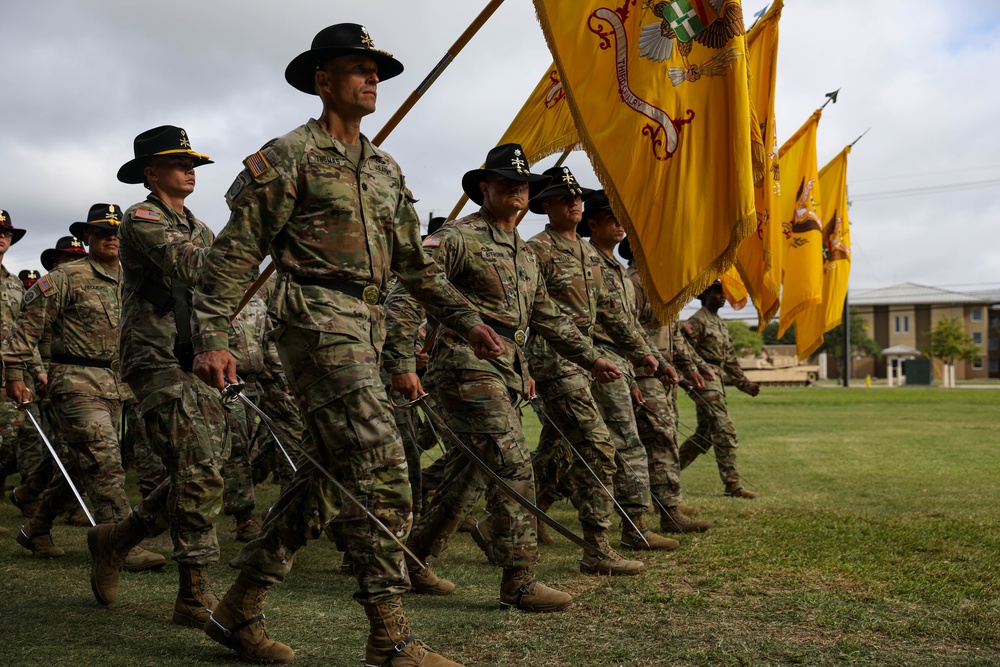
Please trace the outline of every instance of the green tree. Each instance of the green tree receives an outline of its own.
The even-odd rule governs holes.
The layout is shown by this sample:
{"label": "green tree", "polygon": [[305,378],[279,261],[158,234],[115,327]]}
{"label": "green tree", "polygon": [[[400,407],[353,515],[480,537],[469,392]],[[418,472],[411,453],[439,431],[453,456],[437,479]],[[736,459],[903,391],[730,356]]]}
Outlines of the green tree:
{"label": "green tree", "polygon": [[981,358],[981,347],[975,343],[971,335],[966,333],[960,318],[946,318],[940,320],[936,326],[929,332],[929,343],[924,351],[930,356],[939,359],[948,364],[953,364],[959,360],[974,362]]}
{"label": "green tree", "polygon": [[773,321],[764,327],[761,336],[766,345],[795,345],[796,341],[795,334],[795,327],[793,323],[782,337],[778,338],[777,334],[778,330],[778,321]]}
{"label": "green tree", "polygon": [[763,338],[754,331],[744,322],[736,320],[726,320],[730,338],[734,351],[737,357],[753,356],[759,353],[763,350],[764,342]]}
{"label": "green tree", "polygon": [[[851,353],[852,356],[866,356],[881,357],[882,348],[868,335],[868,324],[857,312],[855,308],[851,308],[849,313]],[[838,378],[845,377],[843,365],[844,361],[844,347],[843,326],[842,324],[825,333],[823,345],[818,350],[827,352],[835,358]]]}

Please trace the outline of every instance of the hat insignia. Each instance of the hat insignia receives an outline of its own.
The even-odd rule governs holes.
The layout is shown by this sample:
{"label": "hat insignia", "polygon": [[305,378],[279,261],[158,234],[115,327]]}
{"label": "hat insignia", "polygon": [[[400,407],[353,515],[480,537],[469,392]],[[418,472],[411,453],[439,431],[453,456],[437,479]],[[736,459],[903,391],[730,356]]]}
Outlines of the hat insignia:
{"label": "hat insignia", "polygon": [[520,149],[515,149],[514,152],[515,157],[511,159],[511,164],[517,172],[519,174],[524,174],[528,173],[526,169],[522,169],[527,163],[520,157],[521,153]]}
{"label": "hat insignia", "polygon": [[365,27],[361,27],[361,32],[362,34],[361,39],[361,43],[370,49],[374,49],[375,47],[373,40],[371,39],[367,30]]}
{"label": "hat insignia", "polygon": [[184,130],[181,130],[181,135],[180,146],[184,148],[190,149],[191,145],[189,139],[188,139]]}
{"label": "hat insignia", "polygon": [[36,280],[39,278],[39,274],[35,271],[34,270],[30,270],[27,275],[27,279],[30,280]]}
{"label": "hat insignia", "polygon": [[73,239],[70,244],[71,247],[76,248],[82,248],[83,246],[82,242],[81,242],[75,237],[73,237]]}

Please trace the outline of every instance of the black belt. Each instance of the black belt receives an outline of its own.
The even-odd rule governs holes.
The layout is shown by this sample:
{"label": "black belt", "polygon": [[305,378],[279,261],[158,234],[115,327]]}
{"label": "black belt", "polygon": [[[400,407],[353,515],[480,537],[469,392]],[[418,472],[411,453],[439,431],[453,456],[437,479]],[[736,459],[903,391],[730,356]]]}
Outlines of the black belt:
{"label": "black belt", "polygon": [[498,334],[503,337],[513,341],[517,346],[522,346],[526,339],[526,335],[525,331],[507,326],[490,319],[483,318],[483,322],[492,328]]}
{"label": "black belt", "polygon": [[591,325],[587,327],[579,326],[577,327],[581,335],[591,338],[593,338],[594,334],[594,325]]}
{"label": "black belt", "polygon": [[378,287],[372,284],[364,285],[341,279],[329,278],[315,278],[292,275],[292,280],[301,285],[319,286],[337,291],[362,301],[370,305],[376,305],[381,302],[382,292]]}
{"label": "black belt", "polygon": [[724,363],[720,360],[713,359],[705,357],[702,357],[703,361],[704,361],[709,364],[721,367]]}
{"label": "black belt", "polygon": [[596,345],[606,350],[614,353],[620,357],[627,358],[622,349],[612,343],[603,341],[594,341]]}
{"label": "black belt", "polygon": [[51,363],[80,366],[108,369],[117,371],[119,366],[119,360],[100,360],[66,354],[55,354],[50,359]]}

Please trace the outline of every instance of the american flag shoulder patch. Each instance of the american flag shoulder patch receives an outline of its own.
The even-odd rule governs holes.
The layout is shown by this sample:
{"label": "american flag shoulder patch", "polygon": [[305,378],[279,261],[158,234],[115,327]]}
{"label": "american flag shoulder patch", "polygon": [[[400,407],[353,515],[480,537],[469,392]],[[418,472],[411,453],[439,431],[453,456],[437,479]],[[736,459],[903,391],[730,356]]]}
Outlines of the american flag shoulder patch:
{"label": "american flag shoulder patch", "polygon": [[49,280],[48,275],[45,275],[36,282],[38,286],[40,291],[44,293],[46,291],[51,288],[51,284]]}
{"label": "american flag shoulder patch", "polygon": [[689,334],[694,335],[695,331],[694,326],[691,322],[686,322],[683,326],[684,330]]}
{"label": "american flag shoulder patch", "polygon": [[243,162],[244,166],[249,170],[253,177],[257,178],[268,170],[271,166],[265,157],[262,151],[259,151],[247,157]]}
{"label": "american flag shoulder patch", "polygon": [[423,240],[422,245],[424,247],[439,247],[442,241],[442,236],[429,236]]}
{"label": "american flag shoulder patch", "polygon": [[133,216],[140,219],[155,221],[161,220],[161,213],[148,209],[140,208],[133,211]]}

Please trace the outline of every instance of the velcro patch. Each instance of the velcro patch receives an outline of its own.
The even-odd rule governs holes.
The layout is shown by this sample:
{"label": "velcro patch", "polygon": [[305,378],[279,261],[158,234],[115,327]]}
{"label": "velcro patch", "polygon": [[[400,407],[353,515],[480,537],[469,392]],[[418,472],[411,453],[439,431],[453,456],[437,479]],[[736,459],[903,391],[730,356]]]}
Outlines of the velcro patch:
{"label": "velcro patch", "polygon": [[38,280],[37,285],[40,291],[44,293],[46,291],[52,287],[47,274]]}
{"label": "velcro patch", "polygon": [[423,240],[422,245],[424,247],[439,247],[442,241],[442,236],[429,236]]}
{"label": "velcro patch", "polygon": [[243,162],[244,165],[255,178],[259,177],[272,167],[271,165],[265,157],[263,151],[259,151],[247,157]]}
{"label": "velcro patch", "polygon": [[693,335],[695,334],[695,329],[692,323],[690,322],[686,322],[683,326],[684,329],[688,334]]}
{"label": "velcro patch", "polygon": [[139,208],[134,211],[132,215],[136,218],[153,221],[160,221],[162,216],[159,212],[143,208]]}

